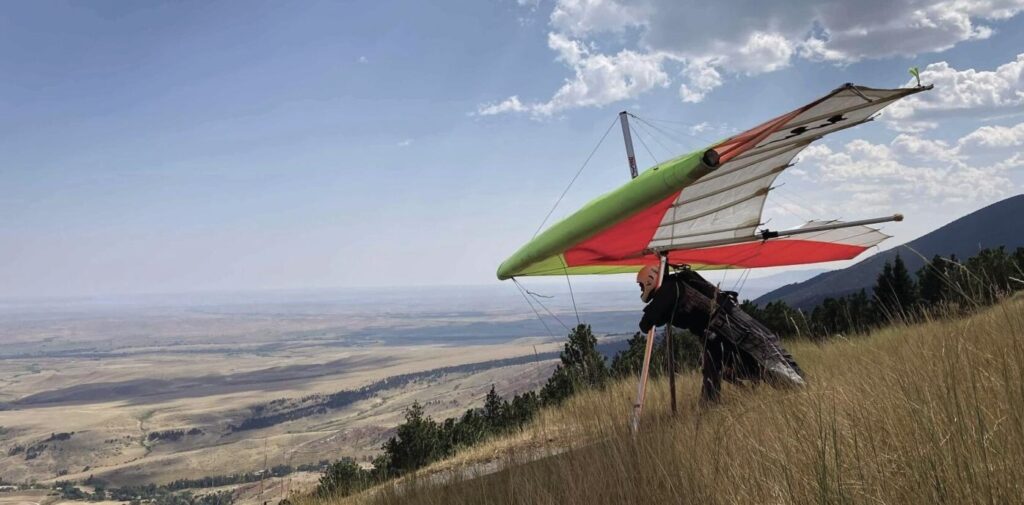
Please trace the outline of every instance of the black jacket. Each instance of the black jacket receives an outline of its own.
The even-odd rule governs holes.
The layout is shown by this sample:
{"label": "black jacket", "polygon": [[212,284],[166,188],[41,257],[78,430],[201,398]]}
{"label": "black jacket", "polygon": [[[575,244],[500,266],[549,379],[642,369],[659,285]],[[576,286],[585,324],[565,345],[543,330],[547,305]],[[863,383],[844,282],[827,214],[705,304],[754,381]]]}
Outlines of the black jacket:
{"label": "black jacket", "polygon": [[671,323],[675,326],[687,329],[696,336],[702,337],[706,330],[712,313],[720,303],[724,303],[729,296],[728,292],[720,292],[695,272],[688,270],[683,270],[667,277],[644,309],[644,314],[639,324],[641,330],[646,333],[653,327]]}
{"label": "black jacket", "polygon": [[[711,342],[721,347],[720,351],[711,357],[716,362],[735,354],[733,362],[746,364],[745,368],[753,375],[771,374],[779,383],[803,385],[803,372],[772,331],[740,309],[734,292],[720,291],[692,270],[684,269],[667,277],[645,308],[639,326],[642,331],[647,332],[653,327],[668,324],[686,329],[702,340],[706,351]],[[717,378],[720,372],[712,372]]]}

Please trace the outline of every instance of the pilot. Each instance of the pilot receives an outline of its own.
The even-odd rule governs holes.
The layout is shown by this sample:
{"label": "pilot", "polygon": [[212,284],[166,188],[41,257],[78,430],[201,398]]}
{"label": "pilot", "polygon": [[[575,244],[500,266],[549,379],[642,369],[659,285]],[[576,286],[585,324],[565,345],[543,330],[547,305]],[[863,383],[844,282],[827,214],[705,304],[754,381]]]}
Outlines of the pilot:
{"label": "pilot", "polygon": [[792,386],[803,386],[805,382],[803,373],[792,357],[780,344],[778,336],[740,308],[734,292],[721,291],[687,266],[665,277],[659,287],[660,265],[647,265],[638,273],[637,281],[641,290],[641,300],[647,304],[639,326],[645,334],[653,327],[669,324],[689,330],[702,341],[701,368],[702,372],[701,405],[710,405],[720,400],[722,378],[736,384],[767,382],[777,387]]}

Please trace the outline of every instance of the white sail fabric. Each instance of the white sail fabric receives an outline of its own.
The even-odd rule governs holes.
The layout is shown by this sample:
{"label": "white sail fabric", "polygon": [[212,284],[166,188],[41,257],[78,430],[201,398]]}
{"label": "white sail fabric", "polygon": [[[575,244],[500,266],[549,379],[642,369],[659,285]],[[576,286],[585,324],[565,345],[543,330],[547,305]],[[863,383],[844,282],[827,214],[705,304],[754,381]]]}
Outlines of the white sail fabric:
{"label": "white sail fabric", "polygon": [[765,200],[776,177],[789,166],[796,155],[809,144],[827,134],[869,121],[873,115],[897,99],[920,90],[916,88],[886,90],[847,85],[804,107],[723,142],[715,147],[724,161],[717,169],[682,190],[662,219],[649,245],[650,250],[665,250],[698,248],[749,237],[753,241],[758,228],[762,223],[761,217]]}
{"label": "white sail fabric", "polygon": [[[858,225],[810,233],[779,238],[778,241],[788,241],[792,240],[825,242],[837,244],[841,244],[864,248],[869,248],[879,244],[890,236],[874,228],[862,225]],[[840,222],[832,219],[832,221],[811,221],[798,228],[812,228]]]}

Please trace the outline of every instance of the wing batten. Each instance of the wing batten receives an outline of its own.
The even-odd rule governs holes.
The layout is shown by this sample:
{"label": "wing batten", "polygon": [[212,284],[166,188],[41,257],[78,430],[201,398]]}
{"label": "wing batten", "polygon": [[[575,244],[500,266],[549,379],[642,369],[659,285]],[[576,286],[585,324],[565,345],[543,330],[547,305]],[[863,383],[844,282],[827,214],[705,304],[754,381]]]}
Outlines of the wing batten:
{"label": "wing batten", "polygon": [[[731,190],[736,189],[751,183],[756,182],[771,175],[777,174],[781,172],[792,165],[787,163],[770,169],[766,173],[753,176],[738,182],[734,183],[704,194],[688,198],[686,202],[679,202],[672,204],[675,209],[687,203],[691,203],[719,195]],[[701,181],[697,182],[686,189],[691,189],[697,186]]]}

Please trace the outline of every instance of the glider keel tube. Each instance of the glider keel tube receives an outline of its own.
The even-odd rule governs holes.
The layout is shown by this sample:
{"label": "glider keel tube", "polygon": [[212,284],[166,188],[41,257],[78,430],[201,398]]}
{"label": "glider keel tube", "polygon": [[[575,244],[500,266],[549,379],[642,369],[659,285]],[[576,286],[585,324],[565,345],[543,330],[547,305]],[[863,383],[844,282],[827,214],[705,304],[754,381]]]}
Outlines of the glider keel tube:
{"label": "glider keel tube", "polygon": [[718,167],[721,158],[713,148],[694,152],[665,162],[647,170],[621,187],[594,200],[576,212],[551,226],[521,248],[500,265],[497,274],[498,279],[505,280],[515,276],[529,274],[531,268],[537,264],[565,266],[565,260],[561,255],[575,245],[613,226],[650,207],[653,203],[665,200]]}

